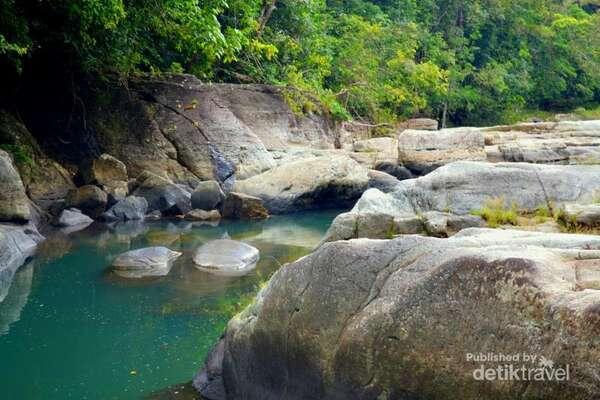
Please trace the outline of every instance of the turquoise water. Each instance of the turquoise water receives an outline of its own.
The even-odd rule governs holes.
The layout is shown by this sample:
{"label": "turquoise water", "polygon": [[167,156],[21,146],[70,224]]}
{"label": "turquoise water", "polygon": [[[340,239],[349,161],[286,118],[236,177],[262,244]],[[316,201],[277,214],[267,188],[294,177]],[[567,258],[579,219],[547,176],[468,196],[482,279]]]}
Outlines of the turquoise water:
{"label": "turquoise water", "polygon": [[[327,211],[272,217],[269,221],[252,223],[227,222],[215,227],[184,222],[170,222],[119,225],[112,227],[92,226],[81,232],[53,234],[40,248],[33,260],[19,270],[6,299],[0,305],[0,398],[8,399],[138,399],[165,387],[190,380],[201,365],[206,354],[222,333],[230,317],[241,310],[280,265],[305,255],[316,245],[337,213]],[[261,259],[255,272],[240,278],[217,277],[194,269],[190,260],[193,250],[205,242],[225,235],[260,248]],[[167,277],[133,282],[115,277],[106,267],[121,252],[149,245],[164,245],[184,253]]]}

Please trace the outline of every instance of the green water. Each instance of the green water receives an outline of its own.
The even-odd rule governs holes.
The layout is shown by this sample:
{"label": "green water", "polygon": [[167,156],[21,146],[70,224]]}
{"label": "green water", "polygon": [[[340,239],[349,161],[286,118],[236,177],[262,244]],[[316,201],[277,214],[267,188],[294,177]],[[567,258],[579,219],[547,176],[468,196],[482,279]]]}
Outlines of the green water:
{"label": "green water", "polygon": [[[138,399],[167,386],[190,380],[201,365],[206,354],[222,333],[229,318],[250,301],[260,286],[283,264],[305,255],[317,243],[337,213],[328,211],[274,217],[267,221],[254,223],[223,223],[217,227],[178,222],[118,225],[114,227],[92,226],[79,233],[51,235],[31,262],[20,269],[4,302],[0,304],[0,399]],[[208,240],[219,238],[225,234],[255,246],[261,250],[261,259],[256,270],[248,276],[235,278],[218,277],[196,270],[190,261],[193,250]],[[120,252],[149,245],[164,245],[184,253],[167,277],[133,282],[117,278],[106,269]]]}

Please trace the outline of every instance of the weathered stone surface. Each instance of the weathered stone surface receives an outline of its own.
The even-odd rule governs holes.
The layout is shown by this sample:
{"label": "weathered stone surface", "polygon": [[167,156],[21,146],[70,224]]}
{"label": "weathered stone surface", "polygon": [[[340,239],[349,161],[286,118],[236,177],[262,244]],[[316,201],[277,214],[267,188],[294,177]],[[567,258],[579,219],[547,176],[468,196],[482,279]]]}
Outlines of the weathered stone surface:
{"label": "weathered stone surface", "polygon": [[27,197],[23,183],[13,163],[11,156],[3,150],[0,150],[0,221],[9,221],[24,222],[29,220],[30,216],[29,201]]}
{"label": "weathered stone surface", "polygon": [[395,161],[398,160],[398,142],[396,138],[386,137],[380,137],[357,141],[353,143],[353,151],[360,153],[369,153],[374,154],[375,161],[391,160]]}
{"label": "weathered stone surface", "polygon": [[574,223],[585,226],[590,227],[600,227],[600,204],[579,205],[577,204],[567,204],[564,208],[564,215],[568,220],[568,222]]}
{"label": "weathered stone surface", "polygon": [[222,209],[222,215],[224,218],[239,219],[265,219],[269,217],[269,213],[261,199],[257,197],[247,195],[242,193],[230,192],[227,196]]}
{"label": "weathered stone surface", "polygon": [[134,191],[134,196],[146,198],[148,205],[148,211],[151,212],[157,210],[166,215],[183,215],[192,210],[191,203],[191,193],[165,178],[152,173],[147,170],[138,177],[139,187]]}
{"label": "weathered stone surface", "polygon": [[225,198],[225,195],[217,181],[205,181],[198,184],[191,196],[191,203],[193,208],[196,209],[208,211],[220,208]]}
{"label": "weathered stone surface", "polygon": [[127,169],[124,163],[109,154],[103,154],[98,158],[93,160],[82,168],[82,175],[85,181],[85,183],[90,184],[107,185],[113,182],[127,182],[128,178]]}
{"label": "weathered stone surface", "polygon": [[102,219],[109,221],[119,221],[140,220],[144,220],[148,207],[148,203],[146,199],[142,197],[130,196],[118,202],[102,215]]}
{"label": "weathered stone surface", "polygon": [[208,211],[195,209],[191,211],[185,215],[185,219],[189,221],[218,221],[221,219],[221,215],[218,210],[214,210]]}
{"label": "weathered stone surface", "polygon": [[164,247],[150,247],[129,251],[120,255],[113,261],[112,265],[116,274],[122,277],[129,278],[139,278],[159,276],[164,276],[168,274],[174,261],[183,254]]}
{"label": "weathered stone surface", "polygon": [[[595,398],[600,392],[598,368],[600,353],[597,337],[600,326],[600,291],[585,288],[598,283],[600,266],[600,237],[593,236],[469,229],[449,240],[407,235],[390,241],[358,240],[326,244],[314,253],[280,269],[250,307],[229,322],[225,336],[208,358],[206,367],[194,380],[195,387],[210,399],[262,399],[300,399],[455,398],[458,392],[464,400],[483,400],[541,398],[550,400]],[[553,361],[555,368],[571,367],[570,380],[546,382],[507,380],[498,385],[473,379],[473,373],[481,364],[494,369],[504,363],[466,361],[466,354],[531,354]],[[515,367],[540,368],[538,359],[533,363],[517,362]],[[587,274],[576,273],[577,265]]]}
{"label": "weathered stone surface", "polygon": [[[560,207],[565,204],[575,203],[588,204],[592,202],[600,189],[600,182],[597,178],[600,173],[600,166],[581,166],[545,165],[514,163],[501,163],[457,162],[440,168],[428,175],[417,179],[402,181],[394,192],[385,194],[375,189],[368,189],[347,216],[343,214],[335,219],[326,236],[330,241],[369,236],[361,232],[360,226],[368,227],[368,232],[376,231],[381,233],[389,230],[388,226],[377,226],[382,218],[376,215],[388,216],[388,220],[396,218],[404,218],[423,214],[429,211],[436,211],[460,215],[466,215],[475,210],[480,210],[490,199],[503,198],[506,204],[515,204],[520,210],[533,211],[542,206]],[[347,228],[356,227],[353,231]],[[355,236],[347,236],[350,232]]]}
{"label": "weathered stone surface", "polygon": [[255,268],[259,258],[259,250],[245,243],[226,239],[220,239],[211,241],[201,246],[194,254],[193,261],[197,268],[203,271],[219,275],[228,276],[239,276],[247,274]]}
{"label": "weathered stone surface", "polygon": [[65,202],[65,205],[68,209],[72,207],[80,210],[85,214],[93,218],[97,218],[101,216],[106,209],[108,198],[107,194],[98,187],[93,185],[86,185],[84,186],[70,190],[67,195]]}
{"label": "weathered stone surface", "polygon": [[399,162],[415,173],[422,175],[430,172],[441,166],[457,161],[485,161],[486,157],[483,134],[477,129],[471,128],[457,128],[441,130],[435,132],[427,131],[407,130],[398,135]]}
{"label": "weathered stone surface", "polygon": [[439,124],[437,120],[425,118],[416,118],[414,119],[410,119],[400,124],[399,128],[400,132],[408,129],[417,130],[425,130],[434,131],[438,130]]}
{"label": "weathered stone surface", "polygon": [[0,302],[2,302],[6,296],[10,287],[14,275],[17,270],[34,252],[37,246],[44,238],[31,226],[21,226],[0,224]]}
{"label": "weathered stone surface", "polygon": [[414,177],[410,170],[403,166],[398,164],[397,162],[390,162],[382,161],[384,162],[379,162],[375,164],[374,169],[380,171],[384,172],[395,177],[399,180],[403,180],[410,179],[414,178]]}
{"label": "weathered stone surface", "polygon": [[485,135],[487,157],[490,162],[519,162],[565,164],[600,164],[600,121],[560,121],[558,122],[528,123],[506,126],[489,127],[480,129],[481,133]]}
{"label": "weathered stone surface", "polygon": [[235,182],[234,191],[243,193],[260,198],[264,201],[265,206],[271,213],[282,213],[308,209],[348,205],[362,194],[368,186],[369,179],[367,170],[351,159],[345,156],[335,156],[331,157],[319,157],[303,159],[287,163],[261,174],[246,180]]}
{"label": "weathered stone surface", "polygon": [[60,227],[86,226],[94,222],[90,217],[84,214],[80,210],[73,208],[63,210],[54,222],[54,225]]}
{"label": "weathered stone surface", "polygon": [[373,170],[368,170],[369,183],[368,188],[375,188],[385,193],[393,191],[398,187],[400,181],[393,176],[381,171]]}

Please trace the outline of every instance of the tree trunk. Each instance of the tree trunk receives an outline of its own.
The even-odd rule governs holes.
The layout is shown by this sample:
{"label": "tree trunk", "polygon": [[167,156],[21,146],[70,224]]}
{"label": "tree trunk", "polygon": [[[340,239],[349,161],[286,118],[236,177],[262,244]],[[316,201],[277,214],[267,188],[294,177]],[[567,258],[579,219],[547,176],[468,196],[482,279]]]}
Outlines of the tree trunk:
{"label": "tree trunk", "polygon": [[262,34],[268,22],[271,17],[273,12],[276,8],[276,4],[277,0],[266,0],[263,6],[259,20],[259,26],[257,34],[259,38]]}

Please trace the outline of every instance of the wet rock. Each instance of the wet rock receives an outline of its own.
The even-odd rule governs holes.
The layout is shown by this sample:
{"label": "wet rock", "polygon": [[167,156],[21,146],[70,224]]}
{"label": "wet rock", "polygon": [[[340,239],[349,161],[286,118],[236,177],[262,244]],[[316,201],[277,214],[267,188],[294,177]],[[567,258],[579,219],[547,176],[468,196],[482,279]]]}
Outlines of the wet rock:
{"label": "wet rock", "polygon": [[[280,269],[259,294],[255,303],[230,321],[223,339],[209,356],[206,366],[195,378],[195,387],[212,400],[226,393],[228,399],[363,399],[416,397],[451,398],[458,392],[465,400],[491,400],[529,396],[546,399],[591,398],[600,391],[597,369],[600,353],[596,341],[599,326],[600,291],[587,289],[599,281],[600,255],[600,237],[592,236],[478,229],[468,229],[448,240],[410,235],[387,241],[361,239],[326,244],[314,253]],[[502,354],[534,354],[552,361],[554,368],[571,368],[570,381],[552,382],[505,380],[500,386],[473,379],[473,373],[481,363],[467,361],[466,354],[490,353]],[[538,368],[538,363],[517,362],[515,367]],[[503,363],[485,363],[494,370]]]}
{"label": "wet rock", "polygon": [[164,276],[168,274],[174,261],[183,254],[164,247],[150,247],[141,249],[129,251],[120,255],[113,261],[112,265],[116,274],[125,278],[140,278],[158,276]]}
{"label": "wet rock", "polygon": [[216,210],[207,211],[203,210],[193,210],[185,215],[185,219],[189,221],[219,221],[221,218],[221,214]]}
{"label": "wet rock", "polygon": [[103,220],[108,221],[119,221],[142,220],[144,219],[148,208],[148,203],[146,199],[142,197],[130,196],[120,201],[113,206],[106,212],[102,216]]}
{"label": "wet rock", "polygon": [[29,200],[27,197],[23,183],[10,155],[4,151],[0,149],[0,189],[0,221],[6,221],[25,222],[29,220],[30,216]]}
{"label": "wet rock", "polygon": [[200,182],[192,194],[191,199],[192,208],[207,211],[218,209],[220,208],[225,198],[225,196],[219,184],[215,181],[207,181],[203,182]]}
{"label": "wet rock", "polygon": [[93,223],[93,219],[83,213],[80,210],[73,208],[63,210],[56,220],[55,218],[54,225],[58,227],[72,227],[76,226],[85,227]]}
{"label": "wet rock", "polygon": [[191,210],[191,194],[180,186],[175,184],[167,179],[147,171],[138,177],[139,187],[135,190],[134,195],[138,197],[142,197],[146,199],[148,204],[148,211],[151,212],[156,210],[160,211],[163,215],[184,215]]}
{"label": "wet rock", "polygon": [[99,218],[106,209],[108,198],[107,194],[98,187],[93,185],[86,185],[78,188],[70,190],[66,197],[65,204],[66,208],[75,208],[80,210],[85,214],[93,218]]}
{"label": "wet rock", "polygon": [[249,220],[265,219],[269,217],[269,213],[265,207],[263,201],[259,198],[256,197],[234,192],[230,192],[227,196],[222,209],[222,214],[223,218],[240,219],[251,219]]}
{"label": "wet rock", "polygon": [[476,128],[456,128],[442,130],[434,132],[427,131],[407,130],[401,133],[398,138],[399,154],[399,162],[418,175],[424,175],[444,165],[457,161],[485,161],[486,157],[483,134]]}
{"label": "wet rock", "polygon": [[239,276],[247,274],[255,268],[259,258],[259,250],[245,243],[226,239],[220,239],[211,241],[201,246],[194,254],[193,261],[197,268],[203,271],[218,275],[229,276]]}
{"label": "wet rock", "polygon": [[334,204],[339,207],[350,204],[356,199],[367,189],[369,180],[367,170],[349,157],[339,155],[328,157],[316,157],[298,160],[283,164],[264,173],[246,180],[235,182],[234,191],[257,197],[263,200],[266,208],[272,213],[284,213],[309,209],[330,207]]}

